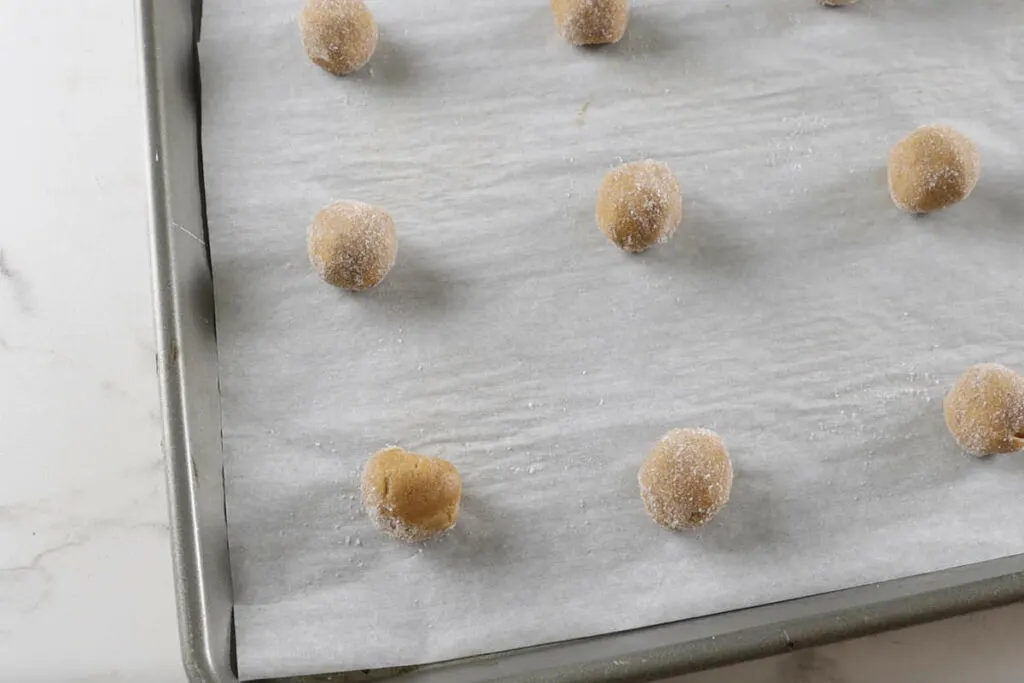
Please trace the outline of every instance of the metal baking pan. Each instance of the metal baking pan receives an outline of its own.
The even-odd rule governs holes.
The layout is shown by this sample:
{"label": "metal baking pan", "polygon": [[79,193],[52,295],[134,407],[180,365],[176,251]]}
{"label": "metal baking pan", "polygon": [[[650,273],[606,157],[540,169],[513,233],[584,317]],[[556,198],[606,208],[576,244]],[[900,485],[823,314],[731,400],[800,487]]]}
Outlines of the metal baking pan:
{"label": "metal baking pan", "polygon": [[[191,681],[210,683],[237,682],[234,661],[232,591],[225,518],[214,297],[204,215],[197,50],[201,0],[136,0],[147,100],[153,268],[157,339],[176,592],[184,666]],[[683,673],[860,636],[1024,599],[1024,554],[950,570],[622,633],[404,670],[372,673],[372,678],[426,683],[483,681],[580,683],[599,681],[652,681]],[[366,680],[363,673],[302,680]]]}

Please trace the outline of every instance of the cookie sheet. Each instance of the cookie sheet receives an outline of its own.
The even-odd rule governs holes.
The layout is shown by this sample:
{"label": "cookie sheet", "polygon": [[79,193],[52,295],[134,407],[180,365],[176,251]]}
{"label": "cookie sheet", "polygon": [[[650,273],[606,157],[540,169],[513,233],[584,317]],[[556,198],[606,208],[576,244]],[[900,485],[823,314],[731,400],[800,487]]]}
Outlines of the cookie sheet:
{"label": "cookie sheet", "polygon": [[[1024,370],[1023,182],[1024,6],[1016,0],[864,0],[856,7],[828,11],[812,0],[637,0],[624,41],[602,49],[573,49],[558,37],[544,0],[369,2],[382,31],[378,53],[358,75],[337,79],[308,64],[297,35],[298,0],[206,0],[201,45],[203,147],[219,343],[228,516],[240,672],[250,678],[422,663],[621,630],[879,581],[1024,552],[1024,458],[973,459],[960,453],[944,429],[940,405],[946,387],[971,363],[995,360]],[[450,459],[463,473],[466,499],[458,526],[441,541],[408,547],[378,535],[358,508],[361,464],[386,443]],[[646,519],[637,491],[636,469],[656,439],[676,426],[704,426],[722,433],[737,470],[732,501],[720,516],[698,533],[668,533]],[[891,145],[920,124],[948,122],[976,139],[983,156],[982,180],[967,202],[926,218],[898,212],[887,195],[884,164]],[[305,254],[305,230],[314,212],[338,197],[377,203],[394,214],[400,241],[397,264],[382,287],[357,296],[319,282]],[[685,222],[672,241],[638,257],[615,250],[593,225],[595,192],[605,171],[623,161],[650,157],[670,163],[684,188]]]}

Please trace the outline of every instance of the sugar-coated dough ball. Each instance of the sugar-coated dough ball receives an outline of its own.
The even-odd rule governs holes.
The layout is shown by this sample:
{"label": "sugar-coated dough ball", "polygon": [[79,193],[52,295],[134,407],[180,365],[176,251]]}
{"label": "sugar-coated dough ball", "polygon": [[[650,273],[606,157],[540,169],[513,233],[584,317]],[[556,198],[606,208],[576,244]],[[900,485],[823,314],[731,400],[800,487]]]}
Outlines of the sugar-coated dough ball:
{"label": "sugar-coated dough ball", "polygon": [[623,164],[607,173],[599,189],[596,212],[596,220],[599,228],[609,239],[623,250],[631,252],[642,252],[657,243],[668,240],[678,227],[682,219],[682,193],[679,184],[668,165],[652,160],[645,160]]}
{"label": "sugar-coated dough ball", "polygon": [[710,429],[672,429],[658,442],[641,467],[638,476],[641,495],[646,511],[656,523],[670,530],[692,529],[703,525],[725,506],[729,499],[733,477],[733,470],[729,455],[720,437]]}
{"label": "sugar-coated dough ball", "polygon": [[378,29],[371,13],[363,0],[307,0],[299,16],[302,41],[310,60],[332,74],[345,75],[355,72],[367,63],[376,48],[378,37]]}
{"label": "sugar-coated dough ball", "polygon": [[828,7],[846,6],[849,5],[856,4],[859,0],[818,0],[819,4]]}
{"label": "sugar-coated dough ball", "polygon": [[629,9],[629,0],[551,0],[551,6],[559,33],[570,43],[577,46],[615,43],[621,39],[625,32],[628,23]]}
{"label": "sugar-coated dough ball", "polygon": [[963,134],[947,126],[929,125],[918,129],[899,142],[890,153],[888,167],[889,188],[893,201],[903,210],[914,213],[927,213],[947,207],[964,199],[972,192],[980,176],[980,154],[975,144]]}
{"label": "sugar-coated dough ball", "polygon": [[460,475],[451,463],[440,458],[424,456],[408,452],[400,448],[392,447],[377,452],[367,463],[363,472],[361,489],[364,507],[368,515],[378,529],[396,539],[408,542],[424,541],[443,533],[455,525],[459,513],[462,488]]}
{"label": "sugar-coated dough ball", "polygon": [[397,236],[391,216],[384,210],[359,201],[336,201],[318,212],[308,230],[308,248],[310,261],[322,278],[330,284],[352,291],[362,291],[373,287],[381,282],[394,264],[397,253]]}
{"label": "sugar-coated dough ball", "polygon": [[949,429],[961,448],[974,455],[981,456],[1013,452],[1024,450],[1024,378],[1008,368],[998,364],[989,363],[972,366],[958,379],[946,397],[944,403],[945,420]]}

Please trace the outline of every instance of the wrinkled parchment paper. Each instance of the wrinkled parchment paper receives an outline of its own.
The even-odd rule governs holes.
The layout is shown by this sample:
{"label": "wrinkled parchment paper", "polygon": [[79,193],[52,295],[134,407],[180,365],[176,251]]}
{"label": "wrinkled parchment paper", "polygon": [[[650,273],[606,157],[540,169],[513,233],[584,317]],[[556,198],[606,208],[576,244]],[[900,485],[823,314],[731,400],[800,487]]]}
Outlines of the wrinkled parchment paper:
{"label": "wrinkled parchment paper", "polygon": [[[1024,457],[975,460],[960,453],[944,430],[940,400],[951,381],[974,361],[998,361],[1024,370],[1024,126],[1024,5],[1016,0],[864,0],[853,9],[825,10],[812,0],[636,1],[628,34],[618,46],[575,50],[557,36],[544,0],[369,2],[381,27],[380,45],[368,68],[351,78],[334,78],[307,63],[296,29],[297,0],[207,0],[201,47],[205,170],[217,304],[229,523],[239,667],[246,678],[420,663],[649,625],[1024,552]],[[398,544],[376,534],[359,510],[358,483],[362,462],[386,443],[451,459],[465,477],[464,512],[454,532],[419,548]],[[646,519],[635,484],[637,467],[663,431],[689,425],[718,429],[731,449],[737,474],[730,506],[700,533],[668,534]],[[883,166],[890,146],[918,125],[949,122],[975,138],[983,154],[983,176],[975,193],[961,205],[923,219],[898,212],[888,197]],[[315,211],[338,197],[380,204],[393,214],[400,237],[398,264],[380,289],[356,296],[319,283],[305,255],[305,229]],[[610,166],[645,156],[669,162],[685,187],[685,224],[672,241],[640,257],[620,253],[593,226],[595,189]]]}

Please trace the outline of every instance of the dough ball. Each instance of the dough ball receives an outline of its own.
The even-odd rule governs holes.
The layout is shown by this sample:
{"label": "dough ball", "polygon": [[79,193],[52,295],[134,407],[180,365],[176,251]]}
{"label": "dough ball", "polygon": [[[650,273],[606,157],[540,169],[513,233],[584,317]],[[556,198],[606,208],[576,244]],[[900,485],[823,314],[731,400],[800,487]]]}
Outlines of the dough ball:
{"label": "dough ball", "polygon": [[667,433],[656,445],[641,467],[638,478],[642,500],[650,517],[661,526],[671,530],[691,529],[701,526],[711,520],[728,502],[733,478],[733,471],[729,455],[723,442],[716,433],[705,429],[674,429]]}
{"label": "dough ball", "polygon": [[599,228],[609,239],[623,250],[636,253],[644,251],[656,243],[666,241],[672,236],[682,220],[682,195],[679,183],[667,165],[658,161],[645,160],[624,164],[612,170],[605,176],[598,193],[596,220]]}
{"label": "dough ball", "polygon": [[308,248],[310,261],[322,278],[330,284],[352,291],[361,291],[374,287],[382,281],[394,264],[397,253],[397,236],[391,216],[384,210],[359,201],[336,201],[318,212],[308,230]]}
{"label": "dough ball", "polygon": [[443,533],[455,525],[459,512],[462,489],[461,478],[455,467],[446,460],[410,453],[400,448],[392,447],[377,452],[366,464],[362,477],[361,489],[364,507],[368,515],[378,529],[396,539],[408,542],[424,541]]}
{"label": "dough ball", "polygon": [[363,0],[307,0],[299,16],[299,22],[303,44],[311,61],[334,75],[346,75],[356,71],[366,64],[374,52],[378,41],[378,29],[371,13]]}
{"label": "dough ball", "polygon": [[944,403],[945,418],[947,426],[961,448],[974,455],[981,456],[1013,452],[1024,450],[1024,378],[1002,365],[989,363],[972,366],[958,379],[946,397]]}
{"label": "dough ball", "polygon": [[851,5],[856,4],[859,0],[818,0],[819,4],[828,7],[834,7]]}
{"label": "dough ball", "polygon": [[616,43],[623,37],[627,26],[629,11],[629,0],[551,0],[551,6],[559,33],[570,43],[577,46]]}
{"label": "dough ball", "polygon": [[899,142],[890,153],[888,167],[889,188],[893,201],[903,210],[919,214],[932,212],[949,206],[966,198],[977,184],[980,174],[980,156],[976,145],[964,135],[946,126],[929,125],[918,129]]}

